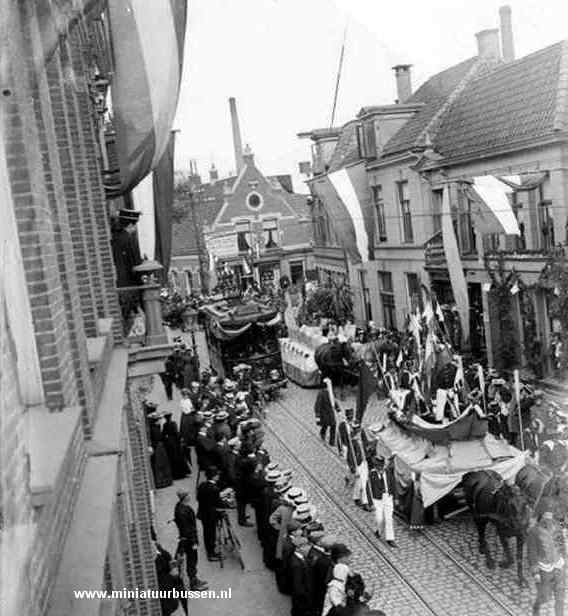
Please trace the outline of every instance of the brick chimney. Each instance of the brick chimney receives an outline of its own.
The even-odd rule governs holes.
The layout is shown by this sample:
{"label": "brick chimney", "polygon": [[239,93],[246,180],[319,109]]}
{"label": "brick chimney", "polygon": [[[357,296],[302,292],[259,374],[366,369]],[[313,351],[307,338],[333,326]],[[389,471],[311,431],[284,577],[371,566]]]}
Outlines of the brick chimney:
{"label": "brick chimney", "polygon": [[476,34],[478,49],[478,57],[486,59],[498,59],[501,57],[499,40],[499,29],[496,28],[492,29],[483,30],[477,33]]}
{"label": "brick chimney", "polygon": [[239,174],[244,165],[242,142],[238,117],[235,98],[231,97],[229,100],[232,128],[235,159],[236,169],[236,173]]}
{"label": "brick chimney", "polygon": [[504,62],[512,62],[515,58],[514,43],[512,25],[511,8],[508,4],[499,8],[501,36],[502,54]]}
{"label": "brick chimney", "polygon": [[395,75],[397,87],[397,103],[405,103],[412,93],[411,80],[411,73],[410,69],[412,65],[408,64],[400,64],[392,67],[395,72]]}

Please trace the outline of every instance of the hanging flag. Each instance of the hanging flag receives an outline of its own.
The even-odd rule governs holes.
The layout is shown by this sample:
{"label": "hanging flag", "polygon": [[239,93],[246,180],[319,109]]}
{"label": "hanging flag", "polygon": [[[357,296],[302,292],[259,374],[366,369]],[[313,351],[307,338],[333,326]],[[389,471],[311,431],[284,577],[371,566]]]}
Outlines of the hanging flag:
{"label": "hanging flag", "polygon": [[[473,188],[482,201],[487,207],[496,220],[502,232],[512,235],[521,235],[517,219],[508,198],[511,189],[492,175],[473,177]],[[493,230],[484,232],[495,232],[495,226],[492,226],[490,214],[486,221]]]}
{"label": "hanging flag", "polygon": [[436,304],[436,314],[439,320],[439,321],[444,322],[444,317],[443,312],[439,303],[437,301]]}
{"label": "hanging flag", "polygon": [[153,169],[157,166],[167,146],[176,110],[182,70],[184,41],[186,25],[187,0],[108,0],[110,35],[114,58],[114,72],[111,86],[113,117],[120,174],[118,184],[110,187],[107,195],[120,195],[132,189]]}
{"label": "hanging flag", "polygon": [[155,231],[155,253],[154,258],[164,266],[164,277],[166,281],[170,263],[172,240],[172,217],[174,197],[174,165],[175,131],[170,131],[168,144],[156,168],[152,174],[153,178],[154,215]]}
{"label": "hanging flag", "polygon": [[402,350],[400,350],[397,357],[396,364],[397,367],[400,367],[403,361],[403,355]]}
{"label": "hanging flag", "polygon": [[460,255],[453,224],[450,206],[449,186],[447,184],[444,189],[442,203],[442,224],[443,242],[448,270],[455,303],[460,316],[463,334],[465,341],[469,338],[470,329],[469,324],[469,302],[468,291]]}
{"label": "hanging flag", "polygon": [[364,263],[373,258],[374,236],[374,222],[372,208],[370,201],[365,167],[363,163],[333,172],[324,177],[313,179],[312,187],[320,199],[338,236],[341,245],[345,250],[353,263]]}
{"label": "hanging flag", "polygon": [[427,300],[425,304],[423,315],[422,315],[426,320],[428,327],[433,320],[434,318],[434,312],[431,301]]}
{"label": "hanging flag", "polygon": [[464,387],[465,379],[464,375],[463,362],[462,358],[459,354],[457,357],[457,368],[454,380],[454,388],[459,388]]}
{"label": "hanging flag", "polygon": [[218,283],[216,265],[216,259],[215,255],[211,252],[209,252],[209,291],[212,292],[215,287],[216,287]]}
{"label": "hanging flag", "polygon": [[243,257],[242,262],[243,271],[246,276],[248,276],[251,274],[251,270],[248,261],[245,257]]}
{"label": "hanging flag", "polygon": [[477,373],[479,385],[479,388],[483,396],[485,396],[485,380],[483,368],[481,364],[478,364],[477,369]]}

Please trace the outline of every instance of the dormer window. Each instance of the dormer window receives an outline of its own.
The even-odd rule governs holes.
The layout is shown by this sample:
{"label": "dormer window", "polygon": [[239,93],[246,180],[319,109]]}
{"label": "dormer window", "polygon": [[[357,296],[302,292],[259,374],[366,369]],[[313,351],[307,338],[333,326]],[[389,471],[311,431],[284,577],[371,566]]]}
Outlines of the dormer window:
{"label": "dormer window", "polygon": [[253,210],[257,210],[261,208],[263,204],[263,200],[262,195],[255,191],[251,191],[247,196],[246,201],[248,207]]}
{"label": "dormer window", "polygon": [[377,143],[375,122],[373,119],[364,121],[357,126],[357,135],[360,157],[367,160],[376,159],[377,155]]}

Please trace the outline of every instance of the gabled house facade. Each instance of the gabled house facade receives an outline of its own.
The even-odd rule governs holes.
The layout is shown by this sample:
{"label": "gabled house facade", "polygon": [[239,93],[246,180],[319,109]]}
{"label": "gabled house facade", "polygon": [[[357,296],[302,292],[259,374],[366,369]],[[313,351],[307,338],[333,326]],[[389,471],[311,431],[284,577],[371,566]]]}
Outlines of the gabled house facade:
{"label": "gabled house facade", "polygon": [[248,146],[243,153],[236,147],[238,175],[218,180],[214,173],[207,184],[194,180],[192,190],[198,221],[196,226],[190,212],[184,221],[174,226],[172,268],[187,290],[188,280],[196,280],[198,275],[197,243],[201,237],[204,248],[215,260],[218,269],[230,268],[241,288],[246,288],[247,281],[254,279],[260,284],[267,283],[277,285],[282,276],[287,276],[292,284],[301,283],[308,271],[314,269],[310,212],[308,206],[308,197],[293,192],[291,175],[265,176],[255,164],[253,153]]}
{"label": "gabled house facade", "polygon": [[[477,33],[478,55],[435,75],[412,94],[408,66],[395,67],[399,98],[398,104],[363,108],[356,120],[358,135],[358,155],[366,160],[369,195],[373,203],[375,222],[375,258],[361,267],[348,264],[349,270],[358,269],[360,274],[349,274],[354,298],[370,296],[370,311],[363,302],[355,302],[359,322],[372,320],[385,327],[403,327],[407,316],[423,299],[421,285],[435,292],[439,300],[451,308],[454,301],[441,233],[443,188],[449,185],[451,213],[468,289],[470,309],[469,351],[497,365],[503,340],[513,332],[518,365],[528,365],[536,357],[545,365],[552,334],[560,326],[549,317],[550,292],[539,285],[543,270],[550,260],[565,252],[568,178],[566,174],[568,103],[567,42],[561,42],[515,61],[511,45],[510,20],[502,20],[501,45],[498,28]],[[488,175],[513,179],[508,197],[519,226],[521,236],[512,236],[482,228],[468,190],[473,177]],[[511,306],[512,322],[502,323],[496,288],[502,274],[512,281]],[[319,255],[330,249],[316,241],[316,262],[319,268]]]}

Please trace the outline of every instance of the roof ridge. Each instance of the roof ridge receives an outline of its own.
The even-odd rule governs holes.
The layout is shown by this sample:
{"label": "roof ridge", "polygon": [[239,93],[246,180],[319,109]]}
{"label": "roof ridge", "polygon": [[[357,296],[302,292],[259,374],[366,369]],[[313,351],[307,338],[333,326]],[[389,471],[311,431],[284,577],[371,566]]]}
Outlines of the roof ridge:
{"label": "roof ridge", "polygon": [[563,130],[566,128],[568,111],[568,40],[566,39],[561,42],[561,47],[560,62],[558,78],[556,106],[553,123],[553,130]]}
{"label": "roof ridge", "polygon": [[415,140],[414,145],[425,145],[427,141],[434,142],[439,129],[443,121],[445,115],[453,103],[461,94],[472,80],[481,73],[482,69],[490,67],[490,63],[478,57],[466,74],[448,96],[445,101],[418,136]]}

